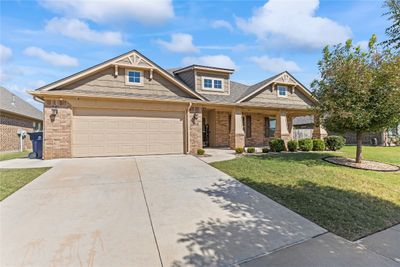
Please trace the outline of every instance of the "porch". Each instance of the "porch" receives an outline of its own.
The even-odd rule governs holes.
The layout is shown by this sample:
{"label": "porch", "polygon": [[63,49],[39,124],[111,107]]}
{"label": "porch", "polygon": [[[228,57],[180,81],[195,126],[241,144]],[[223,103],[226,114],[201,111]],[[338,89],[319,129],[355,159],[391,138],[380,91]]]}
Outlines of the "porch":
{"label": "porch", "polygon": [[[312,112],[308,110],[292,110],[257,108],[244,108],[238,107],[230,108],[206,106],[208,107],[192,107],[190,111],[191,122],[190,123],[190,144],[192,153],[196,153],[197,149],[202,148],[216,148],[229,147],[232,149],[239,147],[261,147],[268,146],[269,141],[273,138],[281,138],[286,142],[293,139],[293,119],[300,116],[312,115]],[[326,136],[326,131],[320,127],[314,127],[312,134],[313,138],[322,138]]]}

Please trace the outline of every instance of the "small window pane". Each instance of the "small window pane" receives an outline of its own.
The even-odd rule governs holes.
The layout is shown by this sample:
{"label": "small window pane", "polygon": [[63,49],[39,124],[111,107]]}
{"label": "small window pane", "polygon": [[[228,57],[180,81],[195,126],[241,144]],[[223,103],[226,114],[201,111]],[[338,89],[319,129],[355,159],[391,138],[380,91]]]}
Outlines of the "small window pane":
{"label": "small window pane", "polygon": [[286,87],[284,86],[278,86],[278,90],[279,96],[286,96]]}
{"label": "small window pane", "polygon": [[128,74],[128,79],[130,83],[140,83],[140,79],[141,73],[137,71],[129,71]]}
{"label": "small window pane", "polygon": [[272,117],[268,118],[268,137],[274,137],[275,133],[276,125],[276,121],[275,117]]}
{"label": "small window pane", "polygon": [[212,80],[210,79],[204,79],[204,88],[212,88]]}
{"label": "small window pane", "polygon": [[214,80],[214,88],[218,89],[222,89],[222,81],[220,80]]}

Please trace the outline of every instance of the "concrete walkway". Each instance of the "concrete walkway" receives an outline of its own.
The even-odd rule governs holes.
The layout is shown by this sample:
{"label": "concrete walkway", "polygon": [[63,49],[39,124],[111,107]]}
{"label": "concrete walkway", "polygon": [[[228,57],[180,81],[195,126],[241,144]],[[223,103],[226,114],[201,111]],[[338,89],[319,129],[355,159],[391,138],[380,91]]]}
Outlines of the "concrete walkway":
{"label": "concrete walkway", "polygon": [[63,161],[69,160],[70,159],[66,159],[60,160],[61,159],[47,160],[36,159],[22,158],[17,158],[19,159],[15,159],[0,161],[0,169],[5,168],[34,168],[49,167],[53,167]]}
{"label": "concrete walkway", "polygon": [[[377,254],[370,250],[359,244],[348,241],[331,233],[327,233],[317,237],[284,249],[279,250],[270,254],[251,260],[240,265],[240,267],[267,267],[274,266],[287,267],[291,266],[304,267],[316,266],[355,267],[399,267],[400,265],[391,259],[382,255]],[[399,250],[399,246],[391,248],[393,250]]]}
{"label": "concrete walkway", "polygon": [[0,203],[1,217],[0,231],[1,237],[1,266],[204,266],[229,266],[314,237],[327,231],[192,156],[152,156],[119,158],[63,159],[50,170]]}
{"label": "concrete walkway", "polygon": [[235,159],[236,157],[235,151],[231,149],[227,148],[206,148],[205,151],[205,156],[201,156],[198,158],[204,161],[204,162],[209,163],[215,162],[228,160]]}

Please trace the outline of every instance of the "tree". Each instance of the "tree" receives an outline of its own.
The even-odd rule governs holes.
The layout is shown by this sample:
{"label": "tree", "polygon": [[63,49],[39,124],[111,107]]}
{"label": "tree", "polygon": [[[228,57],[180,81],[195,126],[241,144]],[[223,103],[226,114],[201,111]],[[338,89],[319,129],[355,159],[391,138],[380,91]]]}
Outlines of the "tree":
{"label": "tree", "polygon": [[388,37],[389,35],[389,39],[383,42],[384,45],[389,46],[393,46],[394,49],[400,49],[400,0],[386,0],[384,4],[384,7],[388,9],[383,15],[388,16],[388,19],[392,22],[391,26],[387,28],[385,32]]}
{"label": "tree", "polygon": [[400,54],[392,52],[388,49],[383,49],[376,44],[376,38],[374,34],[369,42],[369,50],[365,52],[359,47],[353,46],[351,40],[347,41],[345,45],[339,44],[330,49],[326,46],[323,51],[323,59],[318,63],[320,74],[320,79],[313,81],[312,86],[315,96],[318,100],[315,111],[321,122],[328,130],[339,132],[355,132],[357,141],[356,162],[360,164],[362,157],[362,138],[364,133],[382,131],[400,121]]}

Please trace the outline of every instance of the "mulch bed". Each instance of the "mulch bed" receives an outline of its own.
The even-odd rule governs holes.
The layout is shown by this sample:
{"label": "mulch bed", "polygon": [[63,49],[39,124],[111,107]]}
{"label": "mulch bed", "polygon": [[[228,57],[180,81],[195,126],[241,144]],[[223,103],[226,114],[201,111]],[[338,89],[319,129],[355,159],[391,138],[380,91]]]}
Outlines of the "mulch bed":
{"label": "mulch bed", "polygon": [[361,163],[356,163],[354,159],[347,158],[341,157],[326,157],[322,159],[333,164],[345,166],[353,168],[367,170],[385,172],[393,172],[400,171],[400,167],[395,165],[388,164],[374,161],[364,160],[363,159]]}

